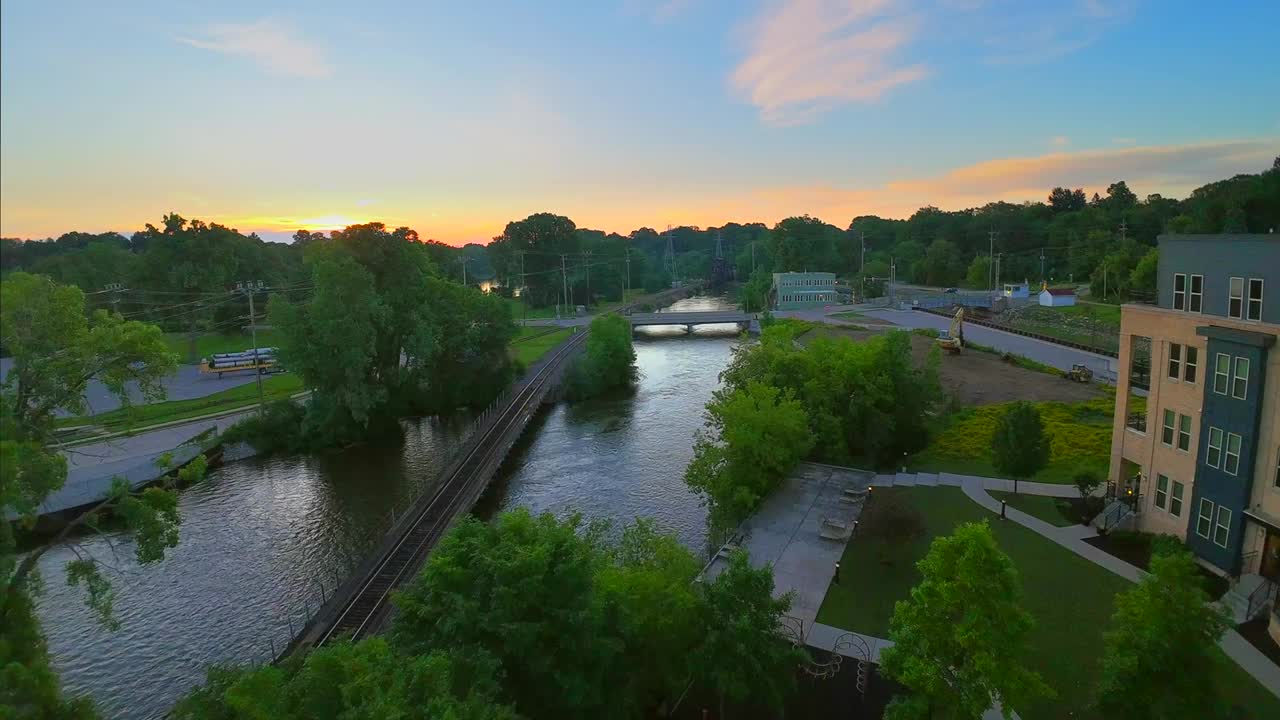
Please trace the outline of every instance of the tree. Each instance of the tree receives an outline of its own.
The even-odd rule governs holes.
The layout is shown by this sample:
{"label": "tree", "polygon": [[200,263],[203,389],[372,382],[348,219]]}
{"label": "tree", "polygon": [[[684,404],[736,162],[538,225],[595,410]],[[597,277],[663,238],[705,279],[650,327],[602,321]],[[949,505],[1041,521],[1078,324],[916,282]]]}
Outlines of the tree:
{"label": "tree", "polygon": [[881,652],[883,672],[912,691],[910,696],[894,698],[884,717],[899,720],[930,717],[934,708],[949,709],[954,717],[976,719],[999,701],[1005,718],[1012,718],[1012,712],[1052,693],[1038,674],[1026,669],[1027,635],[1035,621],[1020,605],[1021,587],[1015,566],[999,548],[985,521],[960,525],[952,536],[935,538],[926,556],[917,565],[923,577],[907,599],[896,604],[890,624],[889,637],[895,644]]}
{"label": "tree", "polygon": [[968,268],[965,279],[965,283],[968,287],[978,289],[988,289],[991,282],[991,262],[988,256],[979,255],[974,257]]}
{"label": "tree", "polygon": [[790,592],[778,598],[773,597],[774,581],[771,567],[752,568],[745,550],[738,550],[731,554],[726,567],[711,583],[701,583],[700,625],[703,633],[701,642],[691,651],[695,679],[721,697],[721,718],[725,717],[723,706],[725,699],[739,703],[750,700],[763,702],[778,716],[781,712],[783,702],[794,683],[795,668],[805,660],[804,654],[793,646],[781,632],[782,622],[791,606],[792,598]]}
{"label": "tree", "polygon": [[355,644],[339,643],[311,651],[303,660],[252,668],[216,667],[209,669],[207,683],[188,694],[175,707],[171,716],[177,720],[232,720],[266,718],[285,720],[342,720],[346,718],[449,718],[459,720],[513,720],[518,717],[513,709],[494,700],[498,690],[492,660],[481,655],[460,658],[443,651],[414,656],[397,655],[384,638],[376,637]]}
{"label": "tree", "polygon": [[1157,289],[1157,280],[1159,253],[1157,248],[1151,248],[1146,253],[1130,273],[1128,285],[1130,293],[1140,293],[1149,297],[1154,297]]}
{"label": "tree", "polygon": [[1055,186],[1048,196],[1048,202],[1051,210],[1056,213],[1082,210],[1088,205],[1083,189],[1072,190]]}
{"label": "tree", "polygon": [[491,261],[496,272],[502,277],[523,278],[524,286],[521,296],[532,306],[539,307],[562,303],[561,255],[576,253],[578,249],[577,226],[569,218],[548,213],[538,213],[521,220],[508,223],[502,235],[489,245]]}
{"label": "tree", "polygon": [[1110,210],[1123,210],[1128,209],[1134,206],[1138,203],[1138,197],[1127,186],[1126,182],[1122,180],[1108,186],[1106,202]]}
{"label": "tree", "polygon": [[741,304],[744,312],[752,313],[761,312],[769,309],[769,295],[772,289],[772,280],[770,274],[762,270],[758,270],[750,275],[750,279],[743,286],[741,293]]}
{"label": "tree", "polygon": [[813,443],[804,409],[790,393],[760,382],[751,381],[744,388],[716,395],[706,408],[706,427],[696,433],[693,458],[686,471],[685,480],[690,487],[701,494],[711,509],[711,523],[721,530],[733,527],[752,512],[766,496],[782,482],[798,461],[809,451]]}
{"label": "tree", "polygon": [[[116,625],[113,609],[114,594],[110,580],[101,573],[97,559],[74,542],[79,530],[96,529],[108,513],[119,519],[132,534],[139,563],[156,562],[177,540],[178,517],[175,494],[157,486],[135,493],[122,481],[115,482],[104,500],[67,522],[51,540],[18,559],[13,528],[32,524],[44,499],[63,486],[67,472],[66,459],[47,447],[58,411],[77,414],[85,411],[84,391],[89,380],[98,379],[127,407],[132,386],[148,400],[164,397],[162,379],[175,369],[176,357],[170,353],[158,328],[100,311],[86,318],[83,293],[76,287],[58,285],[46,277],[16,272],[0,283],[0,343],[13,357],[12,369],[0,384],[0,514],[18,521],[0,523],[0,689],[0,706],[23,708],[33,717],[87,717],[91,710],[85,702],[63,702],[31,604],[31,595],[39,589],[34,577],[38,561],[52,548],[72,545],[77,555],[66,567],[68,583],[85,588],[87,604],[108,628]],[[205,463],[199,455],[182,477],[194,481],[203,475]]]}
{"label": "tree", "polygon": [[[1077,490],[1088,515],[1096,514],[1100,509],[1102,499],[1095,496],[1096,491],[1102,484],[1102,480],[1096,473],[1086,471],[1075,474],[1072,483]],[[1090,518],[1082,518],[1083,523],[1087,523]]]}
{"label": "tree", "polygon": [[998,421],[992,440],[992,461],[997,470],[1013,478],[1015,494],[1017,492],[1018,480],[1030,478],[1046,465],[1049,457],[1049,445],[1044,435],[1044,426],[1038,409],[1030,402],[1018,401],[1011,404]]}
{"label": "tree", "polygon": [[957,280],[964,266],[960,258],[958,250],[954,243],[944,239],[936,239],[928,248],[923,263],[924,282],[931,285],[949,285]]}
{"label": "tree", "polygon": [[[1216,646],[1228,626],[1227,612],[1212,605],[1201,586],[1200,572],[1190,554],[1181,550],[1152,556],[1149,573],[1136,586],[1117,595],[1115,602],[1116,609],[1105,637],[1097,705],[1102,716],[1113,717],[1188,720],[1221,716],[1222,702],[1215,681],[1215,668],[1221,661]],[[1166,673],[1171,666],[1179,669],[1178,673]]]}
{"label": "tree", "polygon": [[777,224],[767,238],[774,271],[785,272],[816,271],[821,270],[836,271],[838,260],[836,246],[837,238],[842,236],[840,230],[816,218],[805,216],[785,218]]}
{"label": "tree", "polygon": [[583,399],[630,386],[636,378],[635,357],[630,320],[621,315],[610,313],[599,316],[592,321],[586,343],[585,353],[572,367],[569,394],[572,399]]}

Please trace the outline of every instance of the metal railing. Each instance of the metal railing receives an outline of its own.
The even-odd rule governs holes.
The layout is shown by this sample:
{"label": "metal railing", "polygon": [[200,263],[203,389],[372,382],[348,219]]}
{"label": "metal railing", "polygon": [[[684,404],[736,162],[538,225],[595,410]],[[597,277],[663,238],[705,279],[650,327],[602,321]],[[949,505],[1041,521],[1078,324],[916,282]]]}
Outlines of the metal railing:
{"label": "metal railing", "polygon": [[1261,583],[1248,597],[1245,620],[1252,620],[1267,609],[1269,603],[1274,610],[1277,596],[1280,591],[1280,586],[1264,577]]}
{"label": "metal railing", "polygon": [[1126,415],[1126,427],[1144,433],[1147,431],[1147,416],[1145,412],[1131,412]]}

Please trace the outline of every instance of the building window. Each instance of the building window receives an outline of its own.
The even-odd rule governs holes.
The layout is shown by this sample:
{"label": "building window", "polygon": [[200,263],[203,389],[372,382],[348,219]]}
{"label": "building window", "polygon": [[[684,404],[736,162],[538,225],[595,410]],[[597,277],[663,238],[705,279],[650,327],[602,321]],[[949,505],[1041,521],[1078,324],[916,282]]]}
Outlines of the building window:
{"label": "building window", "polygon": [[1229,533],[1232,513],[1231,510],[1218,505],[1213,539],[1214,543],[1222,547],[1227,547],[1227,541]]}
{"label": "building window", "polygon": [[1226,395],[1228,390],[1229,379],[1230,357],[1224,353],[1218,353],[1215,357],[1213,391],[1218,394]]}
{"label": "building window", "polygon": [[1175,273],[1174,278],[1173,309],[1178,310],[1186,310],[1186,275],[1181,273]]}
{"label": "building window", "polygon": [[1172,447],[1175,436],[1175,427],[1176,415],[1173,410],[1165,409],[1163,414],[1162,443],[1168,446]]}
{"label": "building window", "polygon": [[1240,435],[1235,433],[1226,433],[1226,440],[1225,457],[1223,463],[1223,471],[1234,476],[1238,473],[1242,439]]}
{"label": "building window", "polygon": [[1246,319],[1253,321],[1260,321],[1262,317],[1263,283],[1263,279],[1257,278],[1249,279],[1248,288],[1248,295]]}
{"label": "building window", "polygon": [[1189,451],[1191,436],[1191,417],[1186,415],[1179,415],[1179,424],[1177,448],[1182,451]]}
{"label": "building window", "polygon": [[1229,294],[1228,317],[1239,319],[1243,319],[1244,278],[1238,277],[1232,277],[1229,281]]}
{"label": "building window", "polygon": [[1190,312],[1200,313],[1202,308],[1203,275],[1191,275],[1188,308]]}
{"label": "building window", "polygon": [[1216,469],[1220,467],[1223,441],[1223,432],[1220,428],[1210,427],[1208,437],[1208,444],[1205,461],[1208,466]]}
{"label": "building window", "polygon": [[1174,481],[1172,485],[1172,496],[1170,502],[1169,512],[1176,517],[1180,517],[1183,504],[1184,483]]}
{"label": "building window", "polygon": [[1171,343],[1169,347],[1168,372],[1168,377],[1175,381],[1179,380],[1181,376],[1182,346],[1176,343]]}
{"label": "building window", "polygon": [[1196,530],[1197,535],[1205,538],[1209,538],[1212,524],[1213,512],[1214,507],[1212,502],[1207,499],[1203,498],[1200,503],[1197,521]]}
{"label": "building window", "polygon": [[1157,482],[1154,502],[1156,507],[1160,509],[1166,509],[1168,500],[1168,492],[1169,480],[1167,476],[1162,474],[1157,476]]}
{"label": "building window", "polygon": [[1195,383],[1197,379],[1198,359],[1198,349],[1193,346],[1186,346],[1185,350],[1184,371],[1184,380],[1188,383]]}
{"label": "building window", "polygon": [[1248,379],[1250,362],[1248,358],[1240,357],[1235,357],[1232,388],[1232,397],[1243,400],[1247,394]]}

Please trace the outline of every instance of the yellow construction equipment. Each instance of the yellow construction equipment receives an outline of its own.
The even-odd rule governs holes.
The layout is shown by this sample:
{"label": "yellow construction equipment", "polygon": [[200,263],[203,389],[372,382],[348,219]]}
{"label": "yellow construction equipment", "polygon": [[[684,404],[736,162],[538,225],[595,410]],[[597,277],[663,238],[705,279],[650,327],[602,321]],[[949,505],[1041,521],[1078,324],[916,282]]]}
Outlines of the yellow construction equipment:
{"label": "yellow construction equipment", "polygon": [[1074,363],[1070,371],[1063,372],[1064,378],[1077,382],[1086,383],[1091,382],[1093,375],[1093,371],[1084,364]]}
{"label": "yellow construction equipment", "polygon": [[941,331],[936,341],[938,345],[951,354],[959,354],[964,346],[963,323],[965,314],[964,307],[959,307],[952,320],[948,331]]}

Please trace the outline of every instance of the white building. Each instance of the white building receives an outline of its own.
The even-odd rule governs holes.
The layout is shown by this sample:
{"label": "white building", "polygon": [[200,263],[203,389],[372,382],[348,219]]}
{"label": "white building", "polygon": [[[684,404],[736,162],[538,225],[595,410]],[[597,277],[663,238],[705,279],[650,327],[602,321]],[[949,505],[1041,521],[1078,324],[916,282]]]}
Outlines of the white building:
{"label": "white building", "polygon": [[1074,289],[1068,288],[1049,288],[1045,287],[1039,294],[1039,305],[1050,307],[1059,307],[1074,306],[1076,303],[1076,295]]}
{"label": "white building", "polygon": [[1027,299],[1030,297],[1029,284],[1025,279],[1022,283],[1005,284],[1003,291],[1004,296],[1013,299]]}

